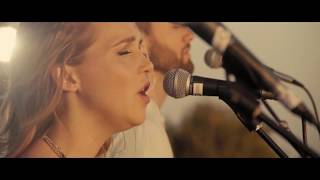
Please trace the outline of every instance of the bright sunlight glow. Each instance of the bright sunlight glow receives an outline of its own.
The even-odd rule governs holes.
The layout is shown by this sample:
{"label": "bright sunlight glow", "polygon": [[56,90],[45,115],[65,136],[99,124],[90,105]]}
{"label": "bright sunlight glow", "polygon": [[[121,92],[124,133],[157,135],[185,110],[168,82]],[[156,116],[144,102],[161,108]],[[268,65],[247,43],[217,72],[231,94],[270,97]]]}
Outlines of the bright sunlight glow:
{"label": "bright sunlight glow", "polygon": [[16,29],[12,27],[1,27],[0,30],[0,61],[7,62],[11,61],[10,60],[11,54],[16,42]]}

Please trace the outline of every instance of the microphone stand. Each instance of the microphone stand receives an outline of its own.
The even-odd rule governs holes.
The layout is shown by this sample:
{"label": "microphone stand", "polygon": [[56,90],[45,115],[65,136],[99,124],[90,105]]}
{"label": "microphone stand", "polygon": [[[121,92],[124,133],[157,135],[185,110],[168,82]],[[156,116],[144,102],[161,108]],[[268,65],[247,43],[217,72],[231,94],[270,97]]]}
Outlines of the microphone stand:
{"label": "microphone stand", "polygon": [[242,123],[250,132],[255,131],[272,149],[280,158],[289,158],[287,154],[280,148],[264,130],[262,127],[261,123],[249,118],[244,118],[240,112],[235,109],[237,108],[233,107],[232,108],[232,109]]}
{"label": "microphone stand", "polygon": [[297,150],[302,157],[320,157],[320,155],[318,154],[307,146],[300,142],[300,140],[293,134],[291,132],[280,126],[263,113],[260,111],[259,104],[253,96],[247,91],[239,86],[235,86],[232,88],[223,88],[219,89],[219,98],[229,105],[235,112],[242,112],[237,114],[243,115],[245,118],[238,116],[242,123],[251,131],[255,130],[277,154],[281,157],[288,157],[274,141],[272,141],[270,137],[266,135],[264,131],[258,130],[262,128],[261,127],[260,123],[263,122],[265,123],[282,136]]}
{"label": "microphone stand", "polygon": [[[245,118],[241,115],[239,111],[237,111],[235,107],[232,107],[230,106],[238,118],[242,123],[249,131],[249,132],[256,131],[259,136],[265,141],[280,158],[288,158],[289,156],[282,150],[262,128],[263,127],[259,124],[254,123],[254,121],[249,118]],[[227,71],[226,74],[226,80],[229,81],[230,81],[229,75],[230,75]]]}
{"label": "microphone stand", "polygon": [[260,128],[257,132],[262,139],[275,151],[273,152],[276,152],[280,158],[289,158],[287,154],[274,142],[262,128]]}

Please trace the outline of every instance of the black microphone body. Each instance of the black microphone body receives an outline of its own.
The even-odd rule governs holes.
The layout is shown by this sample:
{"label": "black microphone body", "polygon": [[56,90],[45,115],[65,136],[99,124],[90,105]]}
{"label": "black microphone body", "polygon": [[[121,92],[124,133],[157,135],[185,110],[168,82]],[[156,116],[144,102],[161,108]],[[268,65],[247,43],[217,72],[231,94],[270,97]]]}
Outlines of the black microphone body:
{"label": "black microphone body", "polygon": [[198,76],[191,76],[189,91],[189,95],[200,96],[217,96],[226,103],[231,106],[235,106],[239,110],[244,113],[250,118],[255,119],[260,111],[259,103],[256,97],[252,95],[258,93],[250,93],[241,87],[242,86],[232,82],[206,78]]}
{"label": "black microphone body", "polygon": [[190,77],[191,79],[190,84],[189,95],[202,96],[219,96],[224,93],[225,88],[231,85],[232,84],[226,81],[213,79],[201,77],[199,76],[192,76]]}
{"label": "black microphone body", "polygon": [[176,98],[182,98],[190,95],[199,96],[217,96],[221,99],[228,104],[234,105],[243,112],[249,117],[253,119],[258,115],[257,112],[260,112],[259,103],[256,97],[253,96],[253,93],[249,93],[246,89],[244,89],[239,85],[237,83],[220,80],[215,79],[211,79],[198,76],[193,76],[185,70],[179,69],[174,69],[167,72],[163,82],[163,87],[166,93],[170,96]]}
{"label": "black microphone body", "polygon": [[230,95],[230,91],[235,90],[240,91],[248,97],[254,95],[256,100],[257,99],[276,99],[276,95],[275,97],[272,93],[262,90],[258,90],[252,89],[248,91],[252,94],[247,93],[247,91],[244,91],[244,87],[237,83],[227,81],[208,78],[197,76],[191,76],[189,91],[189,95],[202,96],[217,96],[221,98]]}
{"label": "black microphone body", "polygon": [[270,92],[260,90],[256,90],[245,88],[241,85],[235,82],[233,82],[222,80],[208,78],[197,76],[193,76],[188,72],[184,70],[180,69],[172,69],[166,73],[163,83],[163,87],[166,93],[170,96],[176,98],[182,98],[189,95],[200,96],[217,96],[221,98],[228,98],[233,90],[243,93],[245,97],[253,97],[253,99],[275,99],[276,97]]}

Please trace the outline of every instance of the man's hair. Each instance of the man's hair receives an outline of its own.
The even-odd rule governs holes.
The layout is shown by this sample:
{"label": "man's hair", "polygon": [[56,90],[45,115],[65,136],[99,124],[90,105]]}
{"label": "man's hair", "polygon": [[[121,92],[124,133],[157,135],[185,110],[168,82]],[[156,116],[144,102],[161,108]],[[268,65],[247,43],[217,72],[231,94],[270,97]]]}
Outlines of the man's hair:
{"label": "man's hair", "polygon": [[151,23],[149,22],[137,22],[136,24],[139,30],[145,34],[148,35],[151,33]]}

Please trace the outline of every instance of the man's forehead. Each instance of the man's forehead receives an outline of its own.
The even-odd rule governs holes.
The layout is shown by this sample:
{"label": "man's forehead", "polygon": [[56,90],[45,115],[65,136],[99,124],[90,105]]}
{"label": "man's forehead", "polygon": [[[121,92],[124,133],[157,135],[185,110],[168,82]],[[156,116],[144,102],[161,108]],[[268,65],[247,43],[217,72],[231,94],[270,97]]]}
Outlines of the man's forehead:
{"label": "man's forehead", "polygon": [[166,33],[174,30],[173,27],[174,24],[171,22],[155,22],[151,23],[151,32],[154,36],[155,35],[163,33],[165,34]]}
{"label": "man's forehead", "polygon": [[151,25],[152,28],[167,28],[171,26],[173,24],[169,22],[152,22]]}

